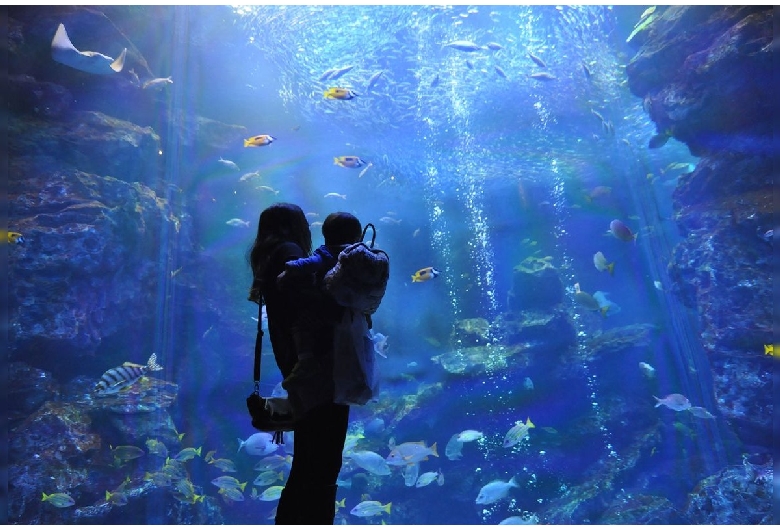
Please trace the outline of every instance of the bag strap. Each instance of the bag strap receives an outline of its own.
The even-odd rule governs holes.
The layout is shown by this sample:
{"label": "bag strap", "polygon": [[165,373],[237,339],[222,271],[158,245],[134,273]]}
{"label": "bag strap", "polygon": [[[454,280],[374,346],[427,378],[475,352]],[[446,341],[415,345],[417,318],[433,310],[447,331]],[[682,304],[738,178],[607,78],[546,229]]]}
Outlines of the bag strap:
{"label": "bag strap", "polygon": [[371,230],[372,228],[373,233],[371,241],[369,248],[373,249],[376,237],[376,231],[375,227],[372,223],[368,223],[365,227],[363,231],[361,241],[363,241],[370,226]]}
{"label": "bag strap", "polygon": [[260,373],[262,346],[262,340],[264,333],[262,329],[262,302],[259,306],[256,341],[255,342],[255,353],[253,371],[254,387],[253,394],[259,395]]}

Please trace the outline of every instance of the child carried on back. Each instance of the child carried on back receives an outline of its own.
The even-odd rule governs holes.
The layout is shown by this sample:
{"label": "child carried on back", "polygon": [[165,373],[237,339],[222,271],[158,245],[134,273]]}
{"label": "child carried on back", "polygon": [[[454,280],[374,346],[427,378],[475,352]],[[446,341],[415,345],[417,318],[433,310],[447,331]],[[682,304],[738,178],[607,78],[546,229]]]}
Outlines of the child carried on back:
{"label": "child carried on back", "polygon": [[[334,325],[339,318],[344,309],[333,301],[333,322],[324,322],[319,318],[311,318],[319,311],[309,311],[302,307],[298,324],[293,331],[298,355],[298,362],[289,377],[283,381],[282,386],[286,390],[295,415],[301,415],[326,400],[333,401],[332,359],[321,358],[315,353],[322,350],[321,345],[314,344],[312,329],[317,326]],[[338,263],[338,257],[341,251],[353,244],[361,241],[363,236],[361,222],[353,215],[346,212],[334,212],[327,216],[321,228],[325,243],[316,249],[312,256],[287,262],[284,270],[277,278],[277,282],[282,283],[292,281],[303,282],[320,291],[324,275]],[[370,328],[370,317],[366,316]]]}
{"label": "child carried on back", "polygon": [[316,249],[312,256],[287,262],[284,271],[278,276],[277,281],[281,282],[288,281],[291,277],[298,278],[305,277],[310,274],[315,274],[315,282],[321,282],[325,275],[338,261],[338,256],[341,251],[352,244],[362,240],[362,226],[359,220],[352,214],[345,212],[334,212],[327,216],[322,226],[322,234],[326,243]]}

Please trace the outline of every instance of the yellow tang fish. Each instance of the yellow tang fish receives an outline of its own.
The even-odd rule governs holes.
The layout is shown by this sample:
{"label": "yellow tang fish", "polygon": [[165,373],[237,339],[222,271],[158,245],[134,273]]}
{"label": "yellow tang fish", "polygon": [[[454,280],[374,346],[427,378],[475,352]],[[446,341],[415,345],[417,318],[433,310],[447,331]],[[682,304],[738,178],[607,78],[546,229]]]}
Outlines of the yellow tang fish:
{"label": "yellow tang fish", "polygon": [[257,135],[244,140],[244,147],[254,147],[265,146],[271,144],[276,138],[270,135],[264,134],[260,134],[262,135]]}
{"label": "yellow tang fish", "polygon": [[17,232],[16,232],[11,231],[7,232],[7,237],[8,243],[13,244],[21,244],[25,242],[24,238],[22,234]]}
{"label": "yellow tang fish", "polygon": [[441,273],[433,267],[426,267],[415,272],[412,276],[412,282],[424,282],[434,278],[438,276]]}
{"label": "yellow tang fish", "polygon": [[342,167],[349,168],[357,168],[362,166],[367,163],[358,156],[341,156],[339,157],[334,157],[334,164]]}
{"label": "yellow tang fish", "polygon": [[324,91],[324,98],[329,99],[350,100],[359,95],[357,93],[350,89],[338,87],[332,87]]}

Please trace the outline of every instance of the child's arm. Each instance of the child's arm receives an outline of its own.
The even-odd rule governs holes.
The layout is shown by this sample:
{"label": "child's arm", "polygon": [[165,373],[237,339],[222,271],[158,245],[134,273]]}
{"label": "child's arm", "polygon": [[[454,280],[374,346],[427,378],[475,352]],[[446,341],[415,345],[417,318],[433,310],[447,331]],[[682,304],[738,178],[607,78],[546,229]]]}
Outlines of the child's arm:
{"label": "child's arm", "polygon": [[277,284],[281,284],[291,277],[300,277],[308,274],[312,274],[317,272],[321,263],[321,259],[316,254],[312,256],[289,261],[285,263],[285,270],[277,276]]}

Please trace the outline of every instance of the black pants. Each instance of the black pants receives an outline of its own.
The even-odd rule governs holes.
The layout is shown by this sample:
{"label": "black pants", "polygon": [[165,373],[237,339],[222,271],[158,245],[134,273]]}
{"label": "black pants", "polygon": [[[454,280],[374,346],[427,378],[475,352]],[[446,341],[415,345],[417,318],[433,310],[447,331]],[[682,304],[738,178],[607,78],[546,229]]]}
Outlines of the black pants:
{"label": "black pants", "polygon": [[333,524],[337,489],[336,482],[342,463],[342,454],[349,422],[349,406],[327,403],[313,409],[297,422],[294,434],[294,453],[291,471],[279,500],[275,524]]}

